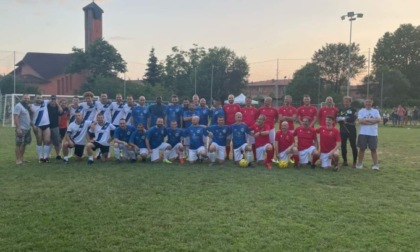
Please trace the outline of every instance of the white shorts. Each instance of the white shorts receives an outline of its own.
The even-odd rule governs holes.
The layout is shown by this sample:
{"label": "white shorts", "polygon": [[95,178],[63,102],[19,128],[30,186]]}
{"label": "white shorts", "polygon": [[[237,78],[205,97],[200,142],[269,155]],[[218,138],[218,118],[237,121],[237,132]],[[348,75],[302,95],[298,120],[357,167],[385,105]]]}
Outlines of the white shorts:
{"label": "white shorts", "polygon": [[320,155],[321,167],[324,168],[331,167],[331,159],[328,153],[321,153]]}
{"label": "white shorts", "polygon": [[198,157],[198,153],[202,152],[204,151],[205,153],[206,149],[204,146],[201,146],[195,150],[189,149],[189,153],[188,160],[191,161],[196,161]]}
{"label": "white shorts", "polygon": [[165,150],[168,146],[171,146],[167,143],[163,142],[161,145],[156,148],[152,150],[151,159],[152,162],[158,160],[160,157],[160,152]]}
{"label": "white shorts", "polygon": [[146,154],[147,156],[148,152],[148,149],[146,148],[139,148],[139,151],[137,153],[141,155],[142,155]]}
{"label": "white shorts", "polygon": [[309,160],[309,155],[310,157],[312,153],[315,149],[316,151],[316,147],[314,146],[312,146],[304,150],[299,151],[299,163],[302,164],[307,164]]}
{"label": "white shorts", "polygon": [[264,159],[264,152],[265,154],[267,147],[271,144],[267,144],[261,147],[258,147],[256,150],[256,155],[257,161],[263,161]]}
{"label": "white shorts", "polygon": [[274,128],[269,131],[269,135],[270,143],[274,144],[275,140],[275,136],[276,132],[275,133],[275,128]]}
{"label": "white shorts", "polygon": [[234,149],[234,161],[238,161],[242,159],[243,159],[243,152],[245,152],[245,150],[248,144],[246,143],[244,143],[244,144],[239,147],[240,148]]}
{"label": "white shorts", "polygon": [[169,159],[174,159],[178,157],[180,153],[179,152],[179,148],[183,146],[181,143],[178,143],[173,147],[172,148],[169,155]]}
{"label": "white shorts", "polygon": [[278,154],[278,159],[280,160],[284,160],[288,162],[290,157],[290,151],[288,154],[288,149],[286,149],[286,150]]}
{"label": "white shorts", "polygon": [[249,144],[255,144],[255,137],[251,135],[248,134],[246,135],[247,141]]}
{"label": "white shorts", "polygon": [[190,137],[184,137],[183,140],[183,145],[185,146],[189,146],[190,144]]}
{"label": "white shorts", "polygon": [[214,145],[216,150],[216,158],[219,160],[224,160],[226,156],[226,148],[225,146],[221,146],[214,142],[210,144],[213,145]]}

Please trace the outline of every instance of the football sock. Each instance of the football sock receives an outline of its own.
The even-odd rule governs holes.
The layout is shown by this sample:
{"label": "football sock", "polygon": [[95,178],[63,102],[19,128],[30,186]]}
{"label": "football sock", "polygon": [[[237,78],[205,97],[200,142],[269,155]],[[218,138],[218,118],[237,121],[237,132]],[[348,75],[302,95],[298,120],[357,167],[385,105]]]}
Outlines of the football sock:
{"label": "football sock", "polygon": [[226,146],[226,157],[229,158],[230,153],[231,149],[230,142],[229,145]]}
{"label": "football sock", "polygon": [[295,166],[299,165],[299,155],[293,155],[294,163],[295,161]]}
{"label": "football sock", "polygon": [[315,164],[316,162],[319,158],[319,156],[313,156],[312,159],[312,164]]}
{"label": "football sock", "polygon": [[248,164],[250,162],[251,162],[253,157],[252,156],[252,152],[251,151],[247,151],[246,154]]}
{"label": "football sock", "polygon": [[209,158],[212,163],[214,163],[216,158],[215,153],[216,152],[209,152],[208,155]]}
{"label": "football sock", "polygon": [[36,151],[38,155],[39,160],[40,159],[43,158],[43,146],[37,145],[36,147]]}
{"label": "football sock", "polygon": [[256,149],[255,144],[252,144],[252,150],[254,159],[256,159]]}
{"label": "football sock", "polygon": [[120,152],[121,154],[120,148],[116,147],[114,149],[115,157],[118,159],[120,159]]}
{"label": "football sock", "polygon": [[267,150],[266,152],[267,154],[265,162],[267,163],[271,163],[271,161],[273,158],[274,154],[274,150]]}

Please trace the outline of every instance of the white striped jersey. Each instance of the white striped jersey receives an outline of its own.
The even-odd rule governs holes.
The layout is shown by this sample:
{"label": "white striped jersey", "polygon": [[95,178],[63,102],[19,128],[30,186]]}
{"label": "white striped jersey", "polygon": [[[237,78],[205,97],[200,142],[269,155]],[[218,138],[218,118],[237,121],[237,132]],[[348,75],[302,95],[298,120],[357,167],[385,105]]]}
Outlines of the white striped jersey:
{"label": "white striped jersey", "polygon": [[45,100],[40,104],[36,104],[38,103],[32,104],[31,109],[33,113],[33,124],[38,127],[42,126],[46,126],[50,124],[48,111],[47,106],[48,105],[50,101],[49,100]]}
{"label": "white striped jersey", "polygon": [[71,123],[75,121],[75,114],[79,112],[82,112],[83,107],[79,105],[78,106],[77,108],[74,108],[72,104],[70,107],[70,118],[69,122]]}
{"label": "white striped jersey", "polygon": [[130,105],[126,104],[124,106],[125,115],[125,119],[128,126],[129,125],[133,126],[133,123],[131,122],[132,114],[132,108],[136,106],[137,104],[132,105],[134,106],[128,106]]}
{"label": "white striped jersey", "polygon": [[87,104],[87,102],[84,102],[80,103],[81,108],[82,106],[83,121],[87,120],[91,121],[95,121],[94,120],[96,116],[96,101],[92,101],[92,104],[90,105]]}
{"label": "white striped jersey", "polygon": [[97,113],[96,111],[95,121],[98,114],[103,114],[105,122],[111,122],[112,118],[111,112],[112,106],[111,108],[112,102],[110,101],[106,102],[108,103],[103,104],[102,102],[98,101],[96,103],[96,107]]}
{"label": "white striped jersey", "polygon": [[86,120],[88,121],[84,121],[80,124],[78,124],[75,122],[70,123],[67,129],[67,133],[72,141],[77,145],[85,145],[86,143],[86,134],[92,122],[93,121]]}
{"label": "white striped jersey", "polygon": [[112,110],[112,116],[111,123],[114,125],[119,125],[119,120],[122,118],[126,119],[125,104],[123,102],[119,104],[116,102],[112,102],[111,108]]}
{"label": "white striped jersey", "polygon": [[110,146],[109,141],[111,138],[111,131],[114,130],[115,130],[115,126],[107,122],[105,122],[102,126],[98,124],[95,125],[95,128],[93,132],[90,128],[89,131],[90,132],[95,134],[95,136],[94,141],[97,142],[103,146]]}

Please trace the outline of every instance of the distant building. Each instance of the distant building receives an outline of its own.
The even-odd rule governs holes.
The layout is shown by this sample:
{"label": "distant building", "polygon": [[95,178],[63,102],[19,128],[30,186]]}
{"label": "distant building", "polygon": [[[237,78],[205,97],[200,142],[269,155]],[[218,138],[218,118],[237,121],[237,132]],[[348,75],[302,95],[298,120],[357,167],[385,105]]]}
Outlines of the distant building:
{"label": "distant building", "polygon": [[[277,81],[275,80],[270,80],[254,82],[248,83],[244,93],[249,95],[253,98],[261,97],[265,97],[269,96],[273,98],[273,99],[277,98],[281,98],[286,92],[287,91],[287,87],[291,81],[291,79],[282,79]],[[276,84],[277,86],[277,96],[276,93]]]}
{"label": "distant building", "polygon": [[[47,94],[70,95],[74,94],[80,90],[81,85],[86,82],[86,78],[85,74],[67,74],[66,70],[69,66],[71,62],[72,54],[48,53],[44,53],[28,52],[21,61],[17,62],[16,76],[19,80],[23,81],[25,84],[37,86],[41,93]],[[103,11],[94,1],[83,8],[85,15],[85,49],[98,38],[102,38],[102,15]]]}
{"label": "distant building", "polygon": [[80,89],[81,85],[85,82],[86,78],[83,74],[66,74],[66,70],[70,63],[72,55],[70,54],[41,53],[28,52],[23,59],[17,63],[16,74],[17,78],[27,85],[37,86],[41,93],[46,94],[71,95],[76,91]]}

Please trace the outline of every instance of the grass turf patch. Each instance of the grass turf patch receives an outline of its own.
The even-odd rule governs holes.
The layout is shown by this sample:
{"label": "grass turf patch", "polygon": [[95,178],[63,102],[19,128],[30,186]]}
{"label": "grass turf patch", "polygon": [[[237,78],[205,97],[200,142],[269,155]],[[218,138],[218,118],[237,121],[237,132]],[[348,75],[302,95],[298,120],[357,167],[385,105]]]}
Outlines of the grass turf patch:
{"label": "grass turf patch", "polygon": [[[418,129],[387,128],[380,128],[379,143],[379,155],[381,170],[376,172],[366,168],[362,170],[343,168],[337,173],[306,169],[274,169],[270,172],[262,166],[254,168],[240,168],[229,163],[211,168],[204,164],[193,165],[136,163],[130,164],[98,163],[88,167],[85,162],[71,162],[66,166],[55,160],[48,164],[37,164],[34,144],[28,146],[27,158],[31,162],[19,167],[14,164],[13,141],[13,129],[1,128],[2,141],[0,151],[1,164],[0,191],[0,247],[4,250],[69,251],[121,251],[158,250],[162,251],[207,250],[219,251],[244,250],[248,251],[265,250],[328,250],[341,251],[368,250],[389,251],[400,250],[413,251],[420,248],[420,219],[419,215],[420,175],[417,165],[420,159],[417,154],[420,145],[413,136],[420,133]],[[365,167],[371,167],[370,152],[366,151]]]}

